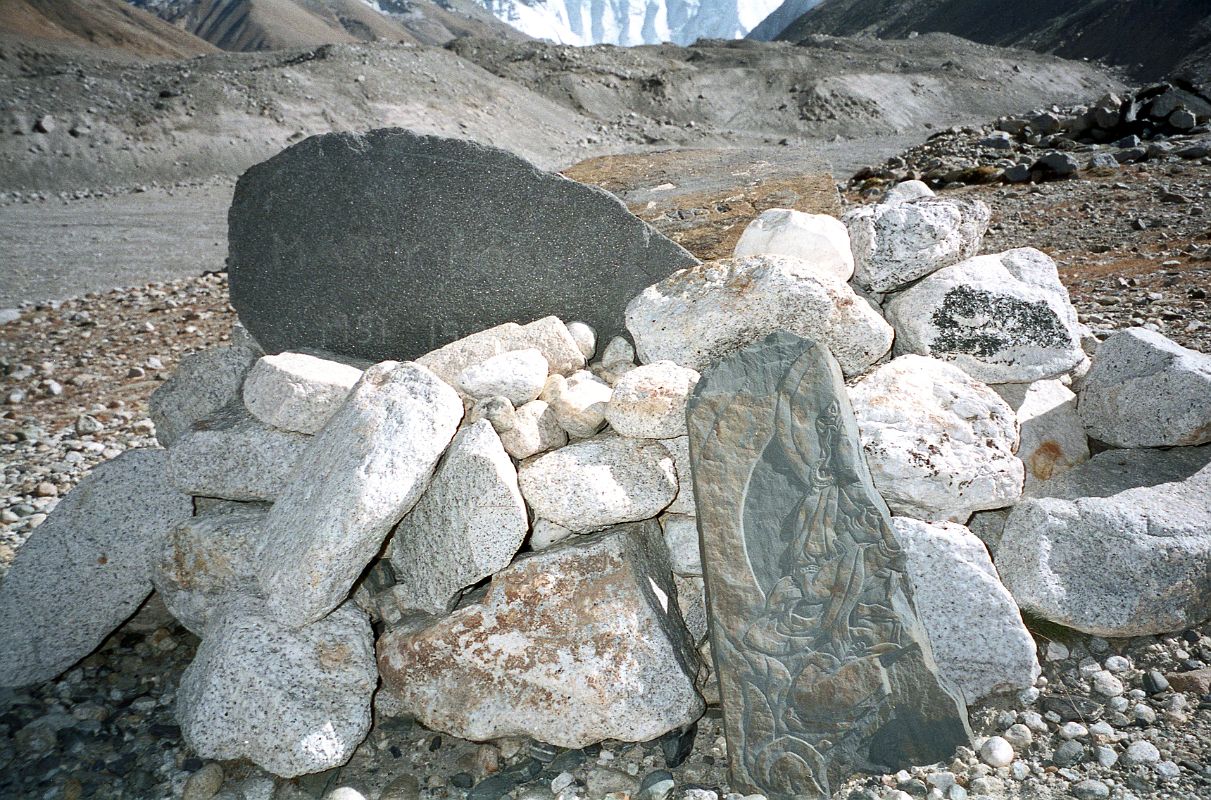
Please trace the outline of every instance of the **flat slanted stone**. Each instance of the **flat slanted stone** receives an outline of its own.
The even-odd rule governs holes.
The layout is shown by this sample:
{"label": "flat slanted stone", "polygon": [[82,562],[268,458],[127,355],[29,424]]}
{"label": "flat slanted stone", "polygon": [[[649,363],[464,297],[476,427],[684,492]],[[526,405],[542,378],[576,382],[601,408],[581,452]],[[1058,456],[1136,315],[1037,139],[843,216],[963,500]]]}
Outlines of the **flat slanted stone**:
{"label": "flat slanted stone", "polygon": [[152,582],[169,612],[193,633],[202,636],[213,615],[220,612],[230,603],[260,593],[255,576],[257,540],[261,537],[268,509],[258,504],[233,504],[194,516],[178,525],[168,534],[164,547],[153,566]]}
{"label": "flat slanted stone", "polygon": [[168,474],[174,486],[191,495],[242,501],[273,501],[288,483],[311,438],[306,435],[275,428],[253,417],[239,401],[234,402],[204,419],[196,422],[174,442],[169,451]]}
{"label": "flat slanted stone", "polygon": [[425,493],[394,530],[389,557],[408,607],[404,609],[440,615],[449,611],[459,591],[505,568],[522,544],[529,527],[527,511],[518,487],[516,469],[489,421],[482,420],[456,434]]}
{"label": "flat slanted stone", "polygon": [[1158,333],[1142,328],[1133,328],[1115,334],[1099,345],[1081,392],[1079,411],[1090,437],[1117,447],[1152,447],[1198,445],[1211,442],[1211,355],[1184,348]]}
{"label": "flat slanted stone", "polygon": [[949,759],[957,746],[971,743],[964,704],[940,679],[924,628],[916,612],[904,554],[866,468],[839,366],[825,348],[782,331],[739,351],[705,374],[689,403],[689,431],[710,616],[712,649],[720,684],[733,787],[745,794],[758,792],[773,800],[827,797],[856,770],[891,771]]}
{"label": "flat slanted stone", "polygon": [[1002,579],[1022,609],[1065,626],[1100,636],[1123,638],[1187,630],[1211,615],[1211,446],[1163,449],[1108,450],[1052,480],[1036,485],[1034,494],[1014,507],[1007,520],[995,560]]}
{"label": "flat slanted stone", "polygon": [[371,360],[414,359],[437,347],[493,325],[554,315],[590,324],[604,340],[623,331],[622,311],[630,297],[673,271],[696,262],[691,255],[629,213],[623,203],[606,192],[540,170],[511,153],[464,140],[419,135],[400,129],[380,129],[365,134],[333,133],[310,137],[247,171],[238,181],[229,217],[229,271],[233,303],[243,322],[269,352],[315,348]]}
{"label": "flat slanted stone", "polygon": [[22,686],[51,679],[96,648],[106,636],[137,609],[151,591],[151,567],[170,528],[192,515],[191,499],[168,484],[164,450],[130,450],[92,470],[62,501],[20,549],[0,588],[0,686]]}
{"label": "flat slanted stone", "polygon": [[244,378],[261,355],[259,348],[239,326],[232,345],[214,348],[189,355],[182,359],[170,378],[153,392],[149,401],[149,415],[156,428],[156,436],[162,446],[170,446],[196,422],[210,416],[232,402],[238,402]]}
{"label": "flat slanted stone", "polygon": [[283,627],[254,602],[231,605],[209,625],[194,660],[182,675],[177,698],[177,717],[184,739],[200,757],[226,760],[247,759],[277,776],[290,777],[327,770],[345,763],[369,731],[371,698],[377,683],[371,626],[364,613],[348,602],[320,621],[295,630]]}
{"label": "flat slanted stone", "polygon": [[298,627],[317,620],[343,602],[361,571],[378,552],[386,536],[423,493],[435,465],[454,434],[464,409],[457,393],[427,370],[412,363],[382,362],[368,369],[323,430],[311,439],[295,477],[280,494],[266,520],[264,536],[260,542],[258,576],[271,614],[283,625]]}
{"label": "flat slanted stone", "polygon": [[430,728],[477,741],[507,736],[527,736],[559,747],[578,748],[607,739],[644,742],[695,721],[705,708],[693,685],[699,663],[675,602],[676,593],[657,523],[651,521],[586,537],[575,537],[517,561],[494,577],[484,597],[423,628],[390,630],[378,640],[378,662],[384,684],[405,711]]}

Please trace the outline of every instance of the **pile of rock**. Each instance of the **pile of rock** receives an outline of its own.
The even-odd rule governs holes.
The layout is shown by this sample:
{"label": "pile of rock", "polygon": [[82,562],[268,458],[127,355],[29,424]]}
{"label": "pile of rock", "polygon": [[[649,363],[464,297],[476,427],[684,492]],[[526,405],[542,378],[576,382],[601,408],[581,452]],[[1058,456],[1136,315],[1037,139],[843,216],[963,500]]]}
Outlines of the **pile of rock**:
{"label": "pile of rock", "polygon": [[849,184],[854,190],[880,193],[887,185],[907,180],[922,180],[934,188],[1002,182],[1016,184],[1073,177],[1081,171],[1116,170],[1120,165],[1153,160],[1205,160],[1211,153],[1211,99],[1188,85],[1166,83],[1123,94],[1107,94],[1089,105],[1064,108],[1038,109],[1026,114],[1004,117],[982,127],[951,128],[937,133],[921,145],[879,167],[865,167],[852,177]]}
{"label": "pile of rock", "polygon": [[825,345],[842,367],[874,485],[890,505],[918,607],[942,676],[969,703],[997,692],[1032,689],[1040,672],[1034,644],[1018,609],[1104,637],[1177,630],[1211,616],[1206,566],[1211,539],[1211,367],[1211,359],[1140,329],[1116,334],[1092,352],[1050,258],[1030,248],[977,256],[990,213],[981,202],[937,198],[923,184],[906,184],[884,203],[855,209],[842,220],[782,210],[762,214],[741,237],[735,258],[682,268],[638,293],[624,308],[627,332],[600,346],[592,326],[551,316],[488,327],[402,363],[299,350],[267,354],[242,330],[231,345],[190,356],[153,397],[153,418],[164,450],[132,451],[100,467],[59,505],[19,554],[0,591],[0,683],[17,686],[49,679],[87,654],[154,589],[172,613],[203,640],[177,694],[177,716],[185,739],[204,758],[247,759],[282,777],[321,771],[348,761],[376,716],[407,715],[436,730],[477,741],[523,736],[566,748],[607,740],[645,741],[692,724],[719,692],[712,674],[685,409],[702,373],[726,356],[778,330]]}

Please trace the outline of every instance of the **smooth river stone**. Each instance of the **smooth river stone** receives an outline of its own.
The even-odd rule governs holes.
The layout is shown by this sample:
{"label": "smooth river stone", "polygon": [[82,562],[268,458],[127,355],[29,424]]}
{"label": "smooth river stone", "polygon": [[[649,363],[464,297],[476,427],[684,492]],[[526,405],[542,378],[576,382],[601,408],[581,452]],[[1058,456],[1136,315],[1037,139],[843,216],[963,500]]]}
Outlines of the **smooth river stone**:
{"label": "smooth river stone", "polygon": [[827,797],[855,771],[894,772],[905,767],[949,760],[957,746],[972,744],[964,706],[955,690],[942,681],[914,602],[904,554],[862,456],[857,427],[837,362],[822,346],[780,331],[732,355],[704,375],[689,403],[690,446],[710,616],[712,649],[721,692],[733,787],[746,794],[759,792],[772,800]]}
{"label": "smooth river stone", "polygon": [[526,322],[550,315],[586,322],[605,340],[623,332],[623,310],[631,298],[678,269],[698,263],[692,255],[628,212],[623,202],[606,192],[541,170],[512,153],[464,140],[420,135],[401,129],[381,129],[362,134],[343,132],[311,136],[248,170],[238,181],[229,215],[229,270],[232,301],[241,319],[267,351],[318,349],[375,361],[412,359],[469,334],[507,322]]}

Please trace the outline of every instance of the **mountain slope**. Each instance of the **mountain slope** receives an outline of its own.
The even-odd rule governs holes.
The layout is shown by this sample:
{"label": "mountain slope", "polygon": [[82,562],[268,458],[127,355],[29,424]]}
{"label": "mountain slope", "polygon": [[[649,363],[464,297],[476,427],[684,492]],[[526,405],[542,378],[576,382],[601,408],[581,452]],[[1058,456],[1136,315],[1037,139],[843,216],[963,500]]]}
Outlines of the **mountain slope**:
{"label": "mountain slope", "polygon": [[822,0],[785,0],[780,6],[760,22],[745,38],[761,41],[772,41],[805,13],[819,5]]}
{"label": "mountain slope", "polygon": [[216,51],[204,41],[120,0],[0,0],[0,34],[26,41],[43,41],[91,49],[117,50],[153,58],[185,58]]}
{"label": "mountain slope", "polygon": [[780,0],[480,0],[496,17],[532,37],[560,44],[582,45],[609,44],[628,46],[669,42],[685,45],[702,38],[734,39],[745,36],[779,5]]}
{"label": "mountain slope", "polygon": [[844,35],[871,35],[883,38],[903,38],[914,32],[945,32],[987,44],[1018,46],[1071,58],[1099,59],[1122,67],[1139,80],[1153,80],[1192,67],[1200,56],[1205,60],[1211,46],[1211,4],[1203,0],[1019,0],[1010,4],[1000,0],[826,0],[788,26],[777,38],[797,42],[812,34]]}

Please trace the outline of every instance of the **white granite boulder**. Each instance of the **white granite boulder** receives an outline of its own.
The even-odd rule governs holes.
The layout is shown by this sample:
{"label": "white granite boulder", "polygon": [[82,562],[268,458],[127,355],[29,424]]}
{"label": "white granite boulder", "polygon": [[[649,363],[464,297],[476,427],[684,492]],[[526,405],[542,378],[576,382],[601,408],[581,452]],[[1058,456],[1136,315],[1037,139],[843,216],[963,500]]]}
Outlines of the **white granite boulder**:
{"label": "white granite boulder", "polygon": [[510,322],[473,334],[448,344],[417,359],[416,363],[428,369],[448,384],[456,385],[458,377],[466,369],[501,353],[518,350],[537,349],[547,361],[551,373],[567,375],[584,368],[586,361],[580,346],[565,324],[555,316],[549,316],[524,325]]}
{"label": "white granite boulder", "polygon": [[1078,412],[1076,395],[1058,380],[1046,380],[1028,384],[1002,384],[994,388],[1016,411],[1020,432],[1020,442],[1017,453],[1025,467],[1025,486],[1027,493],[1036,482],[1050,480],[1075,466],[1088,460],[1090,455],[1087,438]]}
{"label": "white granite boulder", "polygon": [[912,286],[887,298],[883,307],[887,319],[896,329],[896,354],[915,353],[952,362],[984,383],[1027,383],[1060,376],[1081,364],[1086,359],[1080,343],[1082,330],[1066,290],[1060,282],[1055,263],[1045,254],[1032,248],[1021,248],[998,254],[978,256],[937,271]]}
{"label": "white granite boulder", "polygon": [[924,520],[965,522],[973,511],[998,508],[1015,503],[1023,491],[1024,465],[1014,454],[1019,439],[1015,413],[994,391],[948,363],[909,354],[882,365],[850,387],[850,396],[859,426],[863,449],[877,488],[895,514]]}
{"label": "white granite boulder", "polygon": [[1167,449],[1107,450],[1060,476],[1036,487],[1037,496],[1026,498],[1011,510],[994,560],[1004,582],[1022,609],[1071,628],[1106,637],[1130,637],[1180,631],[1211,618],[1211,446]]}
{"label": "white granite boulder", "polygon": [[516,407],[538,398],[548,377],[548,364],[542,353],[534,348],[505,352],[468,367],[460,373],[456,380],[456,387],[476,400],[497,396],[505,396]]}
{"label": "white granite boulder", "polygon": [[548,378],[540,397],[546,403],[568,435],[577,438],[587,438],[592,436],[604,426],[607,405],[612,395],[612,387],[587,370],[580,370],[566,378],[555,373]]}
{"label": "white granite boulder", "polygon": [[679,271],[647,289],[627,305],[626,320],[642,363],[668,360],[685,367],[701,371],[723,357],[777,330],[785,330],[825,344],[837,359],[846,375],[860,374],[890,349],[894,332],[877,311],[843,282],[814,272],[805,262],[785,256],[751,256],[704,263]]}
{"label": "white granite boulder", "polygon": [[136,610],[151,591],[151,564],[160,552],[170,528],[192,515],[191,499],[168,484],[165,451],[146,449],[128,451],[94,468],[58,505],[20,548],[0,587],[0,686],[23,686],[51,679],[94,650],[105,637]]}
{"label": "white granite boulder", "polygon": [[307,434],[316,434],[340,406],[362,374],[362,370],[352,365],[301,353],[288,352],[260,357],[248,373],[243,386],[243,401],[250,413],[265,424],[284,430]]}
{"label": "white granite boulder", "polygon": [[596,351],[597,345],[597,335],[595,329],[587,323],[576,321],[567,323],[567,330],[577,344],[586,361],[592,358]]}
{"label": "white granite boulder", "polygon": [[372,628],[364,613],[348,602],[321,620],[296,630],[283,627],[254,601],[230,605],[209,625],[194,660],[182,675],[177,697],[177,718],[184,739],[201,758],[228,760],[247,759],[275,775],[288,778],[333,768],[346,763],[371,727],[371,698],[377,684]]}
{"label": "white granite boulder", "polygon": [[676,594],[656,523],[650,522],[586,537],[576,537],[519,560],[493,578],[484,597],[423,628],[389,630],[378,642],[378,661],[384,684],[402,710],[432,729],[475,741],[522,735],[560,747],[579,748],[602,740],[647,741],[697,720],[705,707],[693,685],[699,662],[675,602]]}
{"label": "white granite boulder", "polygon": [[687,435],[686,422],[686,403],[700,377],[697,371],[679,366],[670,361],[660,361],[630,370],[615,383],[610,400],[605,409],[605,417],[612,429],[621,435],[634,438],[664,439]]}
{"label": "white granite boulder", "polygon": [[413,363],[382,362],[367,370],[348,398],[320,433],[313,437],[301,459],[299,471],[279,495],[268,517],[258,551],[258,576],[270,613],[282,624],[295,628],[318,620],[342,602],[365,565],[377,554],[386,536],[423,493],[435,465],[456,431],[464,409],[458,394],[429,371]]}
{"label": "white granite boulder", "polygon": [[675,468],[669,452],[657,442],[616,437],[605,437],[575,443],[537,457],[521,466],[519,476],[520,490],[536,517],[554,522],[575,532],[591,531],[622,523],[652,518],[669,505],[678,491]]}
{"label": "white granite boulder", "polygon": [[853,276],[854,260],[846,225],[832,216],[806,213],[790,209],[775,208],[764,211],[746,227],[737,243],[734,253],[736,257],[756,255],[784,255],[799,259],[816,271],[842,281],[847,281]]}
{"label": "white granite boulder", "polygon": [[388,555],[398,584],[402,585],[411,607],[404,609],[438,615],[449,611],[459,592],[506,567],[523,543],[530,523],[512,462],[488,420],[482,420],[458,432],[435,471],[426,491],[393,531]]}
{"label": "white granite boulder", "polygon": [[231,345],[202,351],[183,357],[168,380],[154,391],[149,400],[149,417],[155,425],[157,440],[165,447],[170,446],[196,422],[210,416],[233,402],[239,402],[245,376],[262,354],[255,342],[238,325]]}
{"label": "white granite boulder", "polygon": [[843,217],[849,233],[855,261],[854,281],[865,288],[878,292],[894,291],[941,268],[954,264],[977,253],[991,218],[990,208],[981,201],[972,199],[939,198],[928,196],[905,200],[898,195],[889,202],[855,208]]}
{"label": "white granite boulder", "polygon": [[153,566],[152,582],[170,613],[193,633],[203,637],[207,625],[215,614],[231,603],[256,596],[260,591],[256,581],[256,544],[262,533],[268,509],[258,504],[234,504],[201,514],[181,523],[169,532],[163,549]]}
{"label": "white granite boulder", "polygon": [[599,362],[591,365],[591,372],[612,386],[624,375],[636,367],[634,346],[625,337],[615,336],[607,345]]}
{"label": "white granite boulder", "polygon": [[242,501],[273,501],[287,485],[310,440],[311,436],[272,427],[250,415],[242,404],[232,403],[203,420],[196,422],[176,440],[168,452],[168,474],[174,486],[191,495]]}
{"label": "white granite boulder", "polygon": [[[548,403],[542,400],[534,400],[514,410],[507,429],[498,431],[502,444],[510,456],[518,460],[523,460],[537,454],[564,446],[568,441],[568,437],[555,412]],[[493,420],[494,428],[497,423]]]}
{"label": "white granite boulder", "polygon": [[1211,441],[1211,356],[1178,345],[1161,334],[1142,328],[1133,328],[1115,333],[1099,345],[1081,389],[1079,411],[1089,436],[1112,446],[1125,448],[1200,445]]}
{"label": "white granite boulder", "polygon": [[1035,642],[1023,621],[1015,601],[1002,584],[983,543],[963,526],[951,523],[928,523],[904,517],[892,518],[898,541],[905,550],[907,571],[912,585],[915,604],[928,634],[939,672],[961,691],[968,705],[991,694],[1031,688],[1040,673]]}

